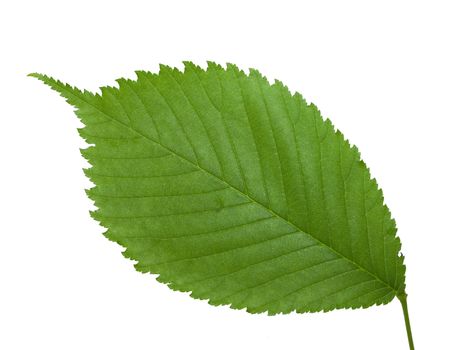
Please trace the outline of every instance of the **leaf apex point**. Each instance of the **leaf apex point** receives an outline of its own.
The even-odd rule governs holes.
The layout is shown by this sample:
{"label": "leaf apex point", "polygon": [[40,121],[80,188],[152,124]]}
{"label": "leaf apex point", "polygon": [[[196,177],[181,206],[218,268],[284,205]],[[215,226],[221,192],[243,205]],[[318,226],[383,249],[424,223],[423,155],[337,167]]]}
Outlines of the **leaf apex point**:
{"label": "leaf apex point", "polygon": [[27,76],[30,77],[38,78],[42,76],[42,74],[35,72],[30,72],[32,73],[28,73]]}

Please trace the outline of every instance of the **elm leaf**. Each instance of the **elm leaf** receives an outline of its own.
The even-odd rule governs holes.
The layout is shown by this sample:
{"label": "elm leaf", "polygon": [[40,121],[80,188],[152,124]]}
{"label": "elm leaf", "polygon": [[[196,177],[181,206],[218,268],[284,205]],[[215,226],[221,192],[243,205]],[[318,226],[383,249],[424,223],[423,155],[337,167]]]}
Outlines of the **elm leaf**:
{"label": "elm leaf", "polygon": [[193,298],[206,299],[213,305],[227,305],[253,313],[314,312],[345,308],[357,308],[388,303],[396,297],[406,306],[405,267],[395,223],[383,199],[383,195],[355,146],[351,146],[338,130],[298,93],[293,94],[279,81],[271,83],[256,70],[251,69],[248,74],[229,63],[225,68],[211,62],[205,70],[187,61],[183,70],[162,66],[157,74],[138,70],[136,80],[118,79],[118,88],[104,86],[99,94],[83,91],[41,74],[31,74],[57,91],[76,109],[76,113],[85,126],[78,131],[91,146],[81,151],[92,167],[84,171],[96,186],[86,191],[98,209],[91,215],[107,229],[105,236],[126,248],[124,255],[136,261],[135,269],[158,275],[157,279],[175,290],[190,292]]}

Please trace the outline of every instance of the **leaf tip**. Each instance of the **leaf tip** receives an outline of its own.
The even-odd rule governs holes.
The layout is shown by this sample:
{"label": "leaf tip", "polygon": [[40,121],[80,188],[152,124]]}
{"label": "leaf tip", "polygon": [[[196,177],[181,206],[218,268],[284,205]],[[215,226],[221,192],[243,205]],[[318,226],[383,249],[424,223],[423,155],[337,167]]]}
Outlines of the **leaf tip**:
{"label": "leaf tip", "polygon": [[44,74],[35,72],[30,72],[32,73],[27,74],[27,77],[30,77],[35,78],[45,83],[46,84],[50,85],[49,81],[53,81],[53,79]]}
{"label": "leaf tip", "polygon": [[36,72],[32,72],[26,75],[29,77],[40,78],[41,74]]}

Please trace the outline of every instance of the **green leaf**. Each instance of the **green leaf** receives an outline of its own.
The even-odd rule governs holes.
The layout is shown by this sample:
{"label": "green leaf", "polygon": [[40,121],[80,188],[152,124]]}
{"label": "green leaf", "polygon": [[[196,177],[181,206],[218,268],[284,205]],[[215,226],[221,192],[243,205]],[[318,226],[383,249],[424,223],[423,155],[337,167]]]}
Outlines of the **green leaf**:
{"label": "green leaf", "polygon": [[82,91],[41,74],[31,74],[59,92],[76,109],[76,113],[85,126],[78,132],[92,146],[81,151],[92,167],[84,171],[96,186],[87,192],[99,209],[91,214],[107,229],[105,236],[125,247],[124,256],[136,260],[136,270],[160,275],[157,279],[175,290],[190,291],[193,298],[208,299],[212,305],[224,304],[253,313],[264,312],[277,313],[326,311],[339,308],[355,308],[388,303],[396,296],[405,296],[405,268],[394,221],[383,201],[383,195],[359,154],[318,110],[313,104],[308,105],[300,94],[293,94],[279,81],[271,84],[255,69],[247,74],[231,64],[224,68],[211,62],[206,70],[186,62],[184,72],[161,65],[159,74],[137,71],[137,81],[118,79],[119,88],[103,87],[100,95]]}

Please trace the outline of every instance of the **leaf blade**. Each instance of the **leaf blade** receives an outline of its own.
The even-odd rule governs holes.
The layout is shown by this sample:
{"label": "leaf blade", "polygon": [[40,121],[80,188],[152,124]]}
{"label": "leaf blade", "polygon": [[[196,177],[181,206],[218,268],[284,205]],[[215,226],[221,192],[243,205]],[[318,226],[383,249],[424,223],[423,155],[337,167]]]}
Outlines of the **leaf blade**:
{"label": "leaf blade", "polygon": [[[382,203],[382,196],[356,149],[351,147],[313,105],[308,106],[300,95],[292,95],[280,81],[271,85],[254,69],[248,76],[231,64],[225,69],[211,63],[206,71],[188,62],[184,72],[162,66],[159,75],[137,71],[138,81],[119,80],[119,89],[103,87],[101,96],[79,91],[45,76],[35,75],[59,92],[78,108],[78,115],[86,125],[81,132],[84,138],[95,146],[82,151],[94,168],[86,173],[97,186],[87,192],[100,209],[92,215],[108,229],[107,237],[127,247],[125,255],[140,262],[136,266],[139,271],[161,274],[158,279],[175,289],[193,292],[191,296],[210,300],[210,304],[227,304],[253,312],[327,311],[334,308],[361,307],[388,302],[403,289],[404,277],[403,257],[398,256],[400,245],[388,209]],[[176,233],[176,237],[167,236],[169,230]],[[196,193],[195,201],[189,193]],[[130,237],[132,231],[139,234]]]}

